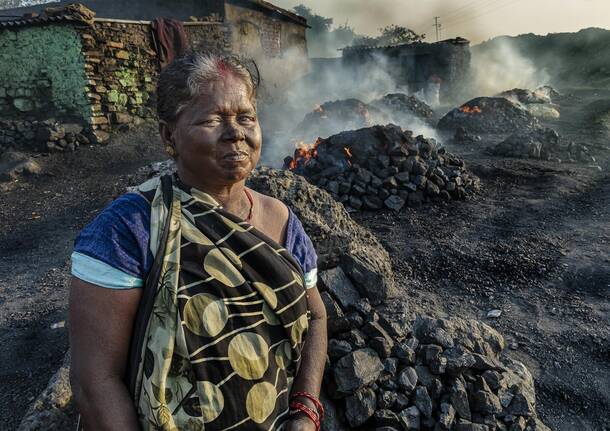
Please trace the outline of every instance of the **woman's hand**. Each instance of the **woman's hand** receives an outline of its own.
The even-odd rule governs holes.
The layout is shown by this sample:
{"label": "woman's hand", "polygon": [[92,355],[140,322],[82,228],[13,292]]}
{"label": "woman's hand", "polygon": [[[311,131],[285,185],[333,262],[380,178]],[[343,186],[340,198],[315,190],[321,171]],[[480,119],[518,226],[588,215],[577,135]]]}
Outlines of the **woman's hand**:
{"label": "woman's hand", "polygon": [[315,424],[309,418],[300,416],[293,419],[289,420],[285,429],[287,431],[316,431]]}

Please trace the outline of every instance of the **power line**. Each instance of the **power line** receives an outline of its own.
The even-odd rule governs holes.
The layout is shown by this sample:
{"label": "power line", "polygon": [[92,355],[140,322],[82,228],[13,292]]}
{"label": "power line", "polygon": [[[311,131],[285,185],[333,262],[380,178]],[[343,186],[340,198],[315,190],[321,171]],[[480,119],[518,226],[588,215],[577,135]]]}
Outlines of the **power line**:
{"label": "power line", "polygon": [[[473,15],[465,10],[469,9],[477,4],[479,8],[484,8],[494,4],[495,3],[503,0],[474,0],[456,9],[443,14],[441,18],[445,19],[450,16],[448,20],[449,22],[467,17]],[[411,27],[418,33],[427,33],[425,29],[429,28],[427,22],[420,22],[419,24]],[[436,20],[435,22],[432,28],[436,28]],[[444,21],[446,25],[447,21]]]}
{"label": "power line", "polygon": [[449,24],[444,28],[450,28],[454,27],[459,24],[462,24],[467,22],[495,12],[499,10],[517,3],[523,0],[514,0],[507,3],[502,4],[497,7],[479,14],[460,20],[454,21]]}
{"label": "power line", "polygon": [[464,19],[467,19],[486,10],[489,10],[501,3],[505,0],[486,0],[479,5],[474,13],[470,10],[453,16],[447,19],[445,19],[445,23],[452,23],[460,21]]}

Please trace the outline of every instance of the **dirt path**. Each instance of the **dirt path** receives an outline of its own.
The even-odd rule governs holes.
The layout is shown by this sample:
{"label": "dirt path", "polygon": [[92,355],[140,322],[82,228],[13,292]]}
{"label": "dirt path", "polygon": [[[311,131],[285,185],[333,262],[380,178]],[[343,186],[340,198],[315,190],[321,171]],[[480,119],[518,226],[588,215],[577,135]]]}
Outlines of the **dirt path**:
{"label": "dirt path", "polygon": [[[462,204],[442,205],[406,211],[397,217],[393,214],[363,214],[355,218],[378,235],[391,254],[402,284],[409,293],[408,306],[411,312],[482,319],[505,335],[510,346],[510,355],[526,364],[535,376],[542,419],[553,429],[559,431],[587,430],[596,431],[610,429],[610,364],[608,360],[610,351],[610,177],[586,168],[521,161],[480,159],[470,166],[481,176],[484,186],[480,196]],[[486,313],[493,309],[503,310],[500,319],[486,319]]]}
{"label": "dirt path", "polygon": [[66,327],[51,329],[52,324],[65,321],[68,289],[69,257],[75,236],[88,220],[115,197],[124,192],[134,172],[148,162],[162,159],[161,144],[156,141],[154,129],[145,127],[139,131],[118,135],[110,146],[81,148],[76,153],[58,154],[36,159],[43,167],[43,175],[14,185],[10,192],[2,194],[0,212],[0,403],[1,429],[15,429],[30,404],[46,385],[48,380],[60,365],[68,344]]}

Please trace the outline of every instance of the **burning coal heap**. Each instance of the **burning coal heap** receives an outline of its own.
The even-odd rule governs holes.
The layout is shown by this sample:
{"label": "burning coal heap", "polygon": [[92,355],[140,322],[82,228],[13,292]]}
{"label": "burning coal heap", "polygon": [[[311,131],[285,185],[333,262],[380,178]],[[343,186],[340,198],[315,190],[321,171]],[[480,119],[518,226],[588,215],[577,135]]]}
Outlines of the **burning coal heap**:
{"label": "burning coal heap", "polygon": [[453,109],[439,121],[438,128],[444,130],[455,130],[461,127],[467,131],[472,133],[501,134],[514,132],[516,130],[532,130],[540,127],[539,121],[527,110],[504,97],[479,97],[470,101],[458,108]]}
{"label": "burning coal heap", "polygon": [[384,126],[375,126],[352,131],[343,132],[325,139],[318,139],[312,146],[302,145],[297,147],[293,157],[287,157],[284,161],[284,167],[306,177],[308,181],[326,190],[337,200],[352,210],[378,210],[384,207],[398,211],[406,205],[415,206],[433,199],[441,199],[446,201],[463,199],[478,189],[480,181],[466,170],[465,162],[437,145],[436,141],[420,136],[414,137],[412,132],[403,130],[398,126],[391,124]]}

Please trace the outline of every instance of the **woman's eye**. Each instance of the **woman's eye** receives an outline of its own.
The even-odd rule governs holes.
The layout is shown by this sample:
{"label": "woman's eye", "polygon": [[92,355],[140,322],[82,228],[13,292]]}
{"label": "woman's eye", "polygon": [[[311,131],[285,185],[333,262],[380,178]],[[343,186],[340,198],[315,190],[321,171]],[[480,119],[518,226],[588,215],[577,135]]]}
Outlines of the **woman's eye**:
{"label": "woman's eye", "polygon": [[220,124],[221,120],[218,118],[209,118],[207,119],[201,120],[199,124],[206,126],[212,126]]}
{"label": "woman's eye", "polygon": [[243,123],[252,123],[256,121],[256,119],[254,116],[246,115],[241,115],[243,116],[239,116],[238,120]]}

